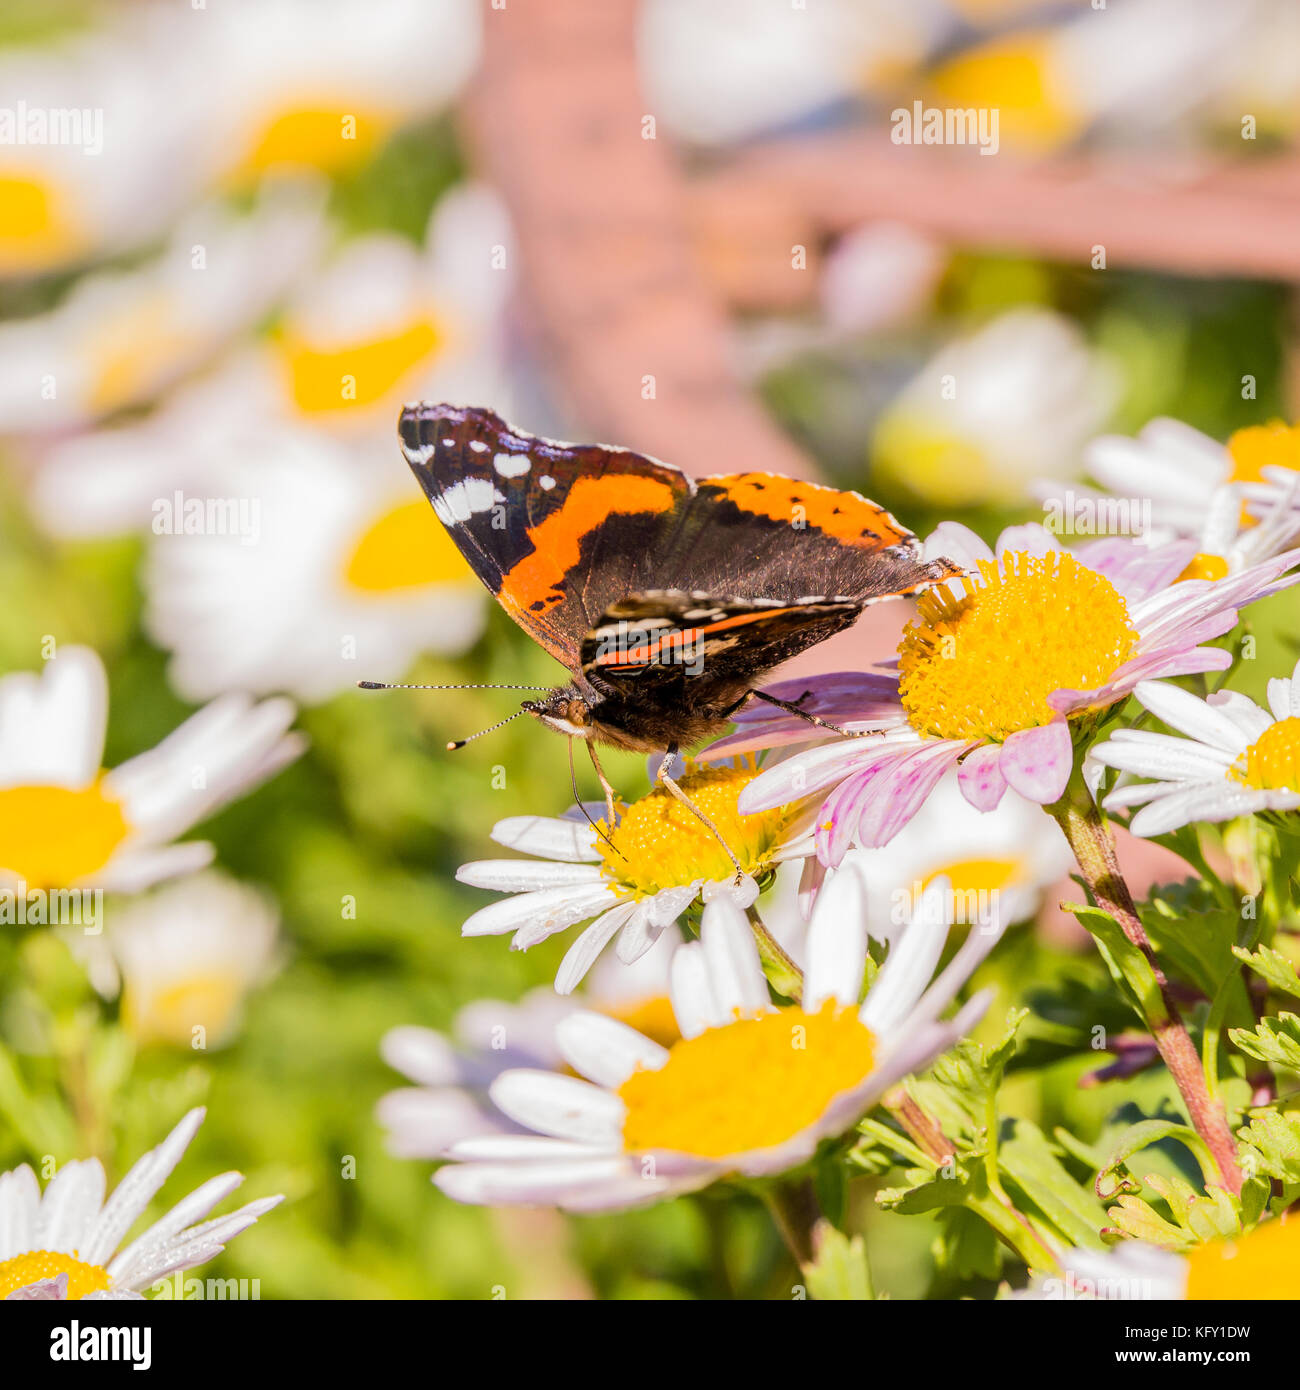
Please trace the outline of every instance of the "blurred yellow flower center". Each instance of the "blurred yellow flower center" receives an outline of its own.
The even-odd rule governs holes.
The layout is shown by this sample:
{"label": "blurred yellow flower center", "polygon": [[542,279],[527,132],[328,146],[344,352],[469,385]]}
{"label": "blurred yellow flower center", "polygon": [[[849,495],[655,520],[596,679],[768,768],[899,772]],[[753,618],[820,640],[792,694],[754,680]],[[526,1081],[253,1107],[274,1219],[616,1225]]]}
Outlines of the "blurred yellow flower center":
{"label": "blurred yellow flower center", "polygon": [[82,1298],[91,1293],[109,1290],[111,1281],[105,1268],[84,1263],[73,1255],[37,1249],[0,1262],[0,1301],[12,1293],[37,1282],[54,1278],[63,1273],[68,1274],[67,1296],[69,1300]]}
{"label": "blurred yellow flower center", "polygon": [[830,1000],[816,1015],[793,1006],[719,1027],[674,1044],[662,1069],[636,1071],[617,1092],[627,1108],[623,1132],[624,1148],[630,1151],[662,1149],[713,1158],[766,1149],[786,1141],[817,1121],[837,1096],[859,1084],[872,1071],[875,1039],[852,1008],[843,1009]]}
{"label": "blurred yellow flower center", "polygon": [[391,117],[376,112],[362,113],[344,110],[335,103],[324,102],[316,106],[308,102],[282,111],[273,116],[263,128],[237,170],[237,176],[254,177],[278,167],[312,168],[330,172],[338,170],[367,158],[394,123]]}
{"label": "blurred yellow flower center", "polygon": [[44,785],[27,785],[0,790],[0,867],[21,878],[30,890],[67,887],[103,868],[130,831],[120,803],[104,791],[102,781],[80,790]]}
{"label": "blurred yellow flower center", "polygon": [[1248,786],[1264,790],[1280,790],[1300,792],[1300,718],[1292,716],[1274,723],[1239,757],[1228,773],[1231,778]]}
{"label": "blurred yellow flower center", "polygon": [[982,906],[987,906],[987,895],[997,892],[1013,883],[1020,875],[1020,863],[1013,859],[974,858],[953,862],[936,869],[925,878],[922,884],[923,891],[938,877],[945,877],[949,880],[954,923],[969,924],[979,920],[982,914]]}
{"label": "blurred yellow flower center", "polygon": [[367,593],[382,593],[437,584],[468,583],[472,577],[466,562],[428,504],[421,499],[402,504],[380,516],[359,537],[345,564],[345,579],[350,586]]}
{"label": "blurred yellow flower center", "polygon": [[1229,573],[1229,567],[1225,558],[1214,554],[1198,553],[1178,576],[1175,582],[1198,579],[1217,580],[1224,578]]}
{"label": "blurred yellow flower center", "polygon": [[1236,1300],[1246,1298],[1293,1301],[1300,1298],[1300,1222],[1292,1218],[1269,1220],[1247,1235],[1234,1240],[1212,1242],[1194,1248],[1187,1256],[1188,1269],[1187,1300]]}
{"label": "blurred yellow flower center", "polygon": [[1003,740],[1016,731],[1048,724],[1055,715],[1046,698],[1058,688],[1090,690],[1105,684],[1136,649],[1138,638],[1124,600],[1107,579],[1061,551],[1041,557],[1015,551],[1004,556],[1002,566],[981,559],[978,577],[967,577],[968,594],[957,600],[943,585],[920,596],[918,620],[906,626],[900,646],[900,695],[913,729],[941,738]]}
{"label": "blurred yellow flower center", "polygon": [[921,500],[959,508],[993,500],[1011,500],[1019,487],[1014,478],[1000,478],[994,465],[975,441],[941,427],[902,408],[884,413],[872,441],[873,467],[892,484]]}
{"label": "blurred yellow flower center", "polygon": [[[692,811],[661,786],[628,807],[612,831],[602,823],[612,844],[599,837],[596,842],[604,873],[625,896],[643,897],[700,879],[712,882],[731,878],[735,869],[719,841]],[[690,770],[677,783],[692,802],[718,829],[736,855],[747,874],[755,877],[764,871],[791,817],[784,807],[745,816],[738,813],[737,800],[743,788],[759,774],[755,766]]]}
{"label": "blurred yellow flower center", "polygon": [[177,981],[163,988],[142,989],[129,982],[124,992],[122,1013],[127,1030],[139,1041],[170,1043],[187,1047],[192,1044],[194,1027],[203,1027],[208,1042],[218,1041],[225,1033],[244,992],[242,978],[234,974],[213,971]]}
{"label": "blurred yellow flower center", "polygon": [[307,414],[321,414],[373,405],[397,390],[410,373],[440,349],[446,339],[443,327],[429,318],[421,318],[391,333],[371,341],[321,348],[290,330],[281,335],[280,344],[289,373],[291,394],[297,408]]}
{"label": "blurred yellow flower center", "polygon": [[1086,120],[1054,70],[1051,31],[1026,31],[1008,39],[998,39],[967,52],[938,68],[931,76],[932,90],[942,106],[962,108],[995,108],[999,113],[999,139],[1037,149],[1052,147],[1076,136]]}
{"label": "blurred yellow flower center", "polygon": [[39,271],[74,253],[81,243],[52,189],[46,184],[28,175],[0,173],[0,271],[7,273],[19,271]]}
{"label": "blurred yellow flower center", "polygon": [[659,995],[602,1005],[599,1010],[609,1017],[621,1022],[666,1047],[670,1046],[681,1038],[671,999],[666,995]]}
{"label": "blurred yellow flower center", "polygon": [[159,294],[131,305],[128,311],[116,315],[97,329],[88,344],[88,352],[93,363],[93,377],[89,389],[89,403],[96,412],[107,412],[131,403],[144,395],[176,368],[178,361],[191,345],[192,337],[180,327],[174,302],[167,295]]}
{"label": "blurred yellow flower center", "polygon": [[1267,467],[1285,468],[1294,471],[1300,471],[1300,426],[1287,426],[1283,421],[1273,421],[1265,425],[1251,426],[1237,431],[1228,439],[1227,448],[1233,464],[1229,482],[1265,482],[1263,470]]}

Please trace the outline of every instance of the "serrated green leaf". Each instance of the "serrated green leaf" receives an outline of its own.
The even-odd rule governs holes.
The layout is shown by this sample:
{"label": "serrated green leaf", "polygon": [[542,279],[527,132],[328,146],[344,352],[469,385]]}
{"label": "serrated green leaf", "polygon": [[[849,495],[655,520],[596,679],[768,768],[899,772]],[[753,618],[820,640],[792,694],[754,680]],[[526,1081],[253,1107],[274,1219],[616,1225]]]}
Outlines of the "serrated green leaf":
{"label": "serrated green leaf", "polygon": [[1300,998],[1300,975],[1289,960],[1273,948],[1264,946],[1253,952],[1234,946],[1233,953],[1259,975],[1274,989]]}
{"label": "serrated green leaf", "polygon": [[803,1275],[810,1294],[815,1301],[870,1301],[874,1296],[864,1241],[861,1235],[848,1236],[826,1221],[820,1221],[814,1231],[814,1259],[803,1265]]}
{"label": "serrated green leaf", "polygon": [[1253,1117],[1248,1125],[1237,1132],[1244,1146],[1242,1156],[1243,1168],[1288,1183],[1300,1183],[1300,1115],[1284,1113],[1271,1109]]}
{"label": "serrated green leaf", "polygon": [[1022,1190],[1070,1244],[1101,1249],[1104,1245],[1100,1232],[1104,1210],[1097,1198],[1079,1184],[1063,1165],[1056,1151],[1038,1128],[1029,1121],[1021,1119],[1012,1122],[1010,1135],[1001,1140],[998,1151],[1000,1167]]}
{"label": "serrated green leaf", "polygon": [[1284,1012],[1275,1017],[1263,1018],[1255,1030],[1230,1029],[1229,1036],[1234,1045],[1249,1056],[1273,1066],[1300,1073],[1300,1016]]}
{"label": "serrated green leaf", "polygon": [[1195,1156],[1207,1183],[1219,1180],[1217,1167],[1204,1142],[1194,1129],[1187,1125],[1159,1119],[1151,1119],[1137,1123],[1125,1131],[1113,1148],[1107,1160],[1099,1172],[1097,1182],[1099,1192],[1107,1175],[1116,1174],[1122,1166],[1128,1166],[1129,1159],[1144,1148],[1168,1138],[1173,1138],[1184,1144]]}
{"label": "serrated green leaf", "polygon": [[1149,1024],[1163,1023],[1168,1017],[1160,987],[1153,968],[1141,950],[1127,939],[1117,921],[1108,913],[1096,908],[1080,904],[1064,904],[1095,939],[1111,974],[1140,1017]]}

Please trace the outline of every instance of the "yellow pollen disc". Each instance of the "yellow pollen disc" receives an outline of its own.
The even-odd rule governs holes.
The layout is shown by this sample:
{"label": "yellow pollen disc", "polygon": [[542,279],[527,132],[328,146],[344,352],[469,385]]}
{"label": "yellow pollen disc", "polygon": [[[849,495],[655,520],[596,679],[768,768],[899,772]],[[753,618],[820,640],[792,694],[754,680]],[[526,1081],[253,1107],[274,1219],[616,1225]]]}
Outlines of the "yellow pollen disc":
{"label": "yellow pollen disc", "polygon": [[210,1041],[223,1035],[244,993],[242,978],[235,975],[216,971],[173,982],[164,988],[142,988],[128,982],[123,995],[123,1020],[129,1032],[140,1042],[160,1042],[192,1047],[195,1027],[202,1027]]}
{"label": "yellow pollen disc", "polygon": [[1232,462],[1231,482],[1264,482],[1263,470],[1268,466],[1300,471],[1300,426],[1287,426],[1284,422],[1275,420],[1265,425],[1252,426],[1237,431],[1229,438],[1227,446]]}
{"label": "yellow pollen disc", "polygon": [[419,319],[392,333],[372,341],[321,349],[295,333],[285,332],[280,339],[294,403],[304,414],[315,415],[375,405],[399,389],[406,378],[443,347],[446,332],[432,319]]}
{"label": "yellow pollen disc", "polygon": [[1293,716],[1274,723],[1240,756],[1229,772],[1231,779],[1256,789],[1300,792],[1300,718]]}
{"label": "yellow pollen disc", "polygon": [[438,584],[472,584],[472,574],[466,562],[426,501],[421,499],[401,504],[380,516],[360,535],[344,566],[345,581],[354,589],[374,594]]}
{"label": "yellow pollen disc", "polygon": [[944,865],[930,873],[923,881],[922,888],[928,887],[933,880],[941,876],[949,879],[956,924],[970,923],[972,908],[978,908],[979,895],[993,893],[1009,886],[1019,878],[1021,866],[1017,860],[989,858],[983,859],[973,858]]}
{"label": "yellow pollen disc", "polygon": [[664,1046],[669,1047],[680,1039],[680,1032],[670,998],[664,994],[635,1000],[623,1001],[602,1006],[600,1011],[609,1017],[623,1023]]}
{"label": "yellow pollen disc", "polygon": [[192,337],[178,325],[175,304],[166,296],[160,294],[131,307],[130,311],[116,316],[97,330],[88,344],[93,376],[89,391],[89,403],[96,412],[104,413],[132,403],[146,394],[171,372],[192,344]]}
{"label": "yellow pollen disc", "polygon": [[626,1151],[661,1149],[713,1158],[767,1149],[788,1140],[818,1120],[836,1097],[858,1085],[872,1070],[875,1040],[854,1009],[842,1009],[830,1001],[815,1015],[793,1006],[719,1027],[674,1044],[662,1069],[636,1071],[618,1091],[627,1108],[623,1136]]}
{"label": "yellow pollen disc", "polygon": [[1188,1300],[1255,1299],[1292,1301],[1300,1298],[1300,1220],[1272,1219],[1245,1236],[1233,1240],[1213,1242],[1196,1247],[1187,1254],[1188,1280],[1186,1296]]}
{"label": "yellow pollen disc", "polygon": [[36,1249],[0,1263],[0,1301],[18,1290],[40,1281],[54,1278],[63,1273],[68,1275],[67,1296],[69,1300],[82,1298],[91,1293],[107,1291],[112,1283],[105,1268],[83,1263],[73,1255]]}
{"label": "yellow pollen disc", "polygon": [[69,216],[57,191],[38,179],[26,175],[0,173],[0,274],[39,272],[73,257],[85,248],[85,239]]}
{"label": "yellow pollen disc", "polygon": [[925,593],[918,602],[919,620],[906,626],[900,646],[900,694],[912,727],[920,733],[943,738],[1003,740],[1016,731],[1046,725],[1055,716],[1046,698],[1060,688],[1087,690],[1102,686],[1133,654],[1139,641],[1123,598],[1105,578],[1062,551],[1041,557],[1015,551],[1004,556],[1002,570],[992,561],[979,561],[979,577],[967,577],[968,594],[957,600],[943,587]]}
{"label": "yellow pollen disc", "polygon": [[391,117],[377,113],[347,112],[332,104],[307,104],[280,112],[267,123],[236,171],[236,177],[255,177],[278,167],[310,168],[333,172],[361,162],[369,156],[395,123]]}
{"label": "yellow pollen disc", "polygon": [[100,781],[91,786],[80,790],[44,785],[19,786],[0,790],[0,867],[23,879],[29,890],[68,887],[103,867],[130,831],[120,803],[104,792]]}
{"label": "yellow pollen disc", "polygon": [[1005,40],[997,39],[969,51],[936,69],[931,78],[933,92],[941,106],[962,109],[995,109],[999,112],[998,139],[1036,149],[1051,148],[1076,136],[1086,123],[1086,115],[1072,102],[1062,80],[1055,74],[1050,32],[1029,32]]}
{"label": "yellow pollen disc", "polygon": [[[612,832],[602,823],[613,845],[599,837],[596,846],[601,855],[603,872],[625,896],[641,897],[698,880],[714,881],[731,878],[735,869],[718,839],[688,807],[660,787],[628,807]],[[712,821],[737,856],[746,873],[755,876],[765,870],[791,816],[783,807],[747,816],[739,814],[736,802],[743,788],[759,774],[755,766],[690,770],[677,783],[697,808]]]}
{"label": "yellow pollen disc", "polygon": [[1226,559],[1216,554],[1198,553],[1178,576],[1175,582],[1198,579],[1217,580],[1224,578],[1230,572]]}

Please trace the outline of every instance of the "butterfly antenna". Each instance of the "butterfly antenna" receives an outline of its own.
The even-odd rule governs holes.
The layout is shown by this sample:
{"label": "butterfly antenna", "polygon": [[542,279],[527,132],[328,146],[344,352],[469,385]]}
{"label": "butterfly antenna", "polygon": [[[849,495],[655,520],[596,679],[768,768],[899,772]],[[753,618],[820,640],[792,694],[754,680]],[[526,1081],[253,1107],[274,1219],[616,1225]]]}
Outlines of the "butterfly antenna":
{"label": "butterfly antenna", "polygon": [[533,691],[548,691],[550,686],[541,686],[506,684],[456,684],[444,685],[422,684],[393,684],[362,680],[357,682],[358,688],[369,690],[472,690],[491,689]]}
{"label": "butterfly antenna", "polygon": [[451,741],[446,744],[447,751],[454,751],[464,747],[470,742],[496,731],[525,712],[521,709],[506,718],[491,726],[461,740]]}
{"label": "butterfly antenna", "polygon": [[575,803],[593,830],[621,858],[626,860],[626,856],[618,848],[606,832],[601,829],[599,824],[593,820],[581,798],[576,783],[576,772],[573,755],[573,736],[567,739],[568,745],[569,763],[571,778],[571,786]]}

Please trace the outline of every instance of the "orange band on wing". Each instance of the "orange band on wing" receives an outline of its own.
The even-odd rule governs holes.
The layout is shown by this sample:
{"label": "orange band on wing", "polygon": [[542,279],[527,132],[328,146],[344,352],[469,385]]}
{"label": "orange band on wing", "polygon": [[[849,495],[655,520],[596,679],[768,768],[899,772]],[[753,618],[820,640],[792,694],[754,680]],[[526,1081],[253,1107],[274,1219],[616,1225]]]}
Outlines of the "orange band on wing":
{"label": "orange band on wing", "polygon": [[526,533],[535,548],[504,576],[498,597],[504,606],[527,613],[536,602],[551,606],[562,598],[559,586],[565,575],[580,563],[582,540],[612,514],[663,513],[672,509],[678,497],[672,486],[655,478],[626,474],[578,478],[560,508]]}
{"label": "orange band on wing", "polygon": [[898,544],[911,538],[911,533],[902,527],[882,508],[856,494],[770,474],[746,473],[703,479],[701,486],[715,489],[743,511],[795,526],[801,521],[845,544],[875,549]]}
{"label": "orange band on wing", "polygon": [[798,611],[795,607],[762,609],[733,616],[712,624],[692,629],[672,629],[650,643],[629,651],[607,653],[596,658],[595,666],[617,669],[625,665],[644,665],[653,661],[667,650],[690,644],[724,630]]}

